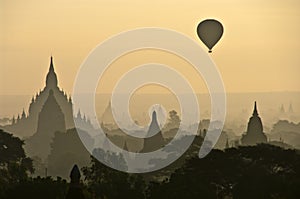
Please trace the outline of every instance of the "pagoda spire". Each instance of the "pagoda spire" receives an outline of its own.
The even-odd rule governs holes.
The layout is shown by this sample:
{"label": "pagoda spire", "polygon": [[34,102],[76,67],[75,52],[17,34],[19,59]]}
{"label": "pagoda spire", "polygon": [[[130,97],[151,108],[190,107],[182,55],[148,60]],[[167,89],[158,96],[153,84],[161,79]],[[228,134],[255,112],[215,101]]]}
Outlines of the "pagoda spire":
{"label": "pagoda spire", "polygon": [[280,113],[284,114],[285,113],[285,109],[283,103],[280,108]]}
{"label": "pagoda spire", "polygon": [[228,149],[229,147],[229,142],[228,137],[226,140],[225,149]]}
{"label": "pagoda spire", "polygon": [[149,132],[151,132],[150,134],[154,135],[155,134],[159,132],[161,130],[158,123],[157,119],[157,115],[156,111],[153,111],[152,115],[152,119],[151,123],[149,127]]}
{"label": "pagoda spire", "polygon": [[242,145],[255,145],[259,143],[267,143],[267,137],[263,131],[263,125],[261,119],[258,115],[257,106],[256,101],[254,104],[254,108],[252,116],[249,120],[246,133],[242,136],[241,141]]}
{"label": "pagoda spire", "polygon": [[14,114],[12,120],[12,125],[16,123],[16,122]]}
{"label": "pagoda spire", "polygon": [[72,169],[70,175],[71,182],[70,183],[68,191],[66,197],[66,199],[83,199],[85,198],[83,193],[82,188],[80,184],[80,180],[81,176],[80,171],[77,165],[75,164]]}
{"label": "pagoda spire", "polygon": [[157,122],[157,116],[156,111],[153,111],[152,116],[152,120],[153,122]]}
{"label": "pagoda spire", "polygon": [[163,136],[162,135],[160,128],[157,121],[157,116],[156,111],[153,111],[152,116],[152,120],[149,127],[147,134],[150,137],[144,138],[144,145],[141,151],[139,151],[143,153],[156,150],[159,148],[160,148],[165,145],[165,141]]}
{"label": "pagoda spire", "polygon": [[24,108],[23,109],[21,117],[22,119],[26,118],[26,116]]}
{"label": "pagoda spire", "polygon": [[293,109],[292,103],[290,103],[289,108],[289,113],[293,113],[294,112]]}
{"label": "pagoda spire", "polygon": [[128,151],[130,150],[128,150],[127,141],[125,140],[123,148],[123,150]]}
{"label": "pagoda spire", "polygon": [[53,58],[51,54],[50,60],[50,64],[49,71],[52,71],[50,70],[54,71],[53,60]]}
{"label": "pagoda spire", "polygon": [[77,119],[82,119],[82,117],[80,109],[79,108],[77,115]]}
{"label": "pagoda spire", "polygon": [[254,105],[253,116],[258,116],[257,107],[256,101],[255,100]]}
{"label": "pagoda spire", "polygon": [[70,175],[71,183],[74,183],[79,184],[80,182],[80,178],[81,176],[78,166],[75,164],[72,169]]}
{"label": "pagoda spire", "polygon": [[50,64],[49,71],[46,78],[46,87],[55,88],[57,87],[57,83],[58,83],[56,74],[54,70],[53,58],[51,55],[50,60]]}

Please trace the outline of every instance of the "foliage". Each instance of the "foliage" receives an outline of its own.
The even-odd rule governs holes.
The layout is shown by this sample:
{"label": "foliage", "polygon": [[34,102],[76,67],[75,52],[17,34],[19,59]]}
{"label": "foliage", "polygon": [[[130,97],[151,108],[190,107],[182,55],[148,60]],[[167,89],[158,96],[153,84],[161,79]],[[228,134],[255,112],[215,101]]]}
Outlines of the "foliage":
{"label": "foliage", "polygon": [[89,165],[90,159],[90,154],[85,147],[80,139],[79,134],[91,144],[88,145],[93,146],[93,141],[91,137],[85,132],[81,130],[74,129],[70,129],[65,132],[56,132],[51,145],[51,152],[48,158],[48,171],[49,175],[54,176],[59,176],[63,178],[68,178],[71,169],[74,164],[76,164],[80,167]]}
{"label": "foliage", "polygon": [[172,129],[178,129],[180,124],[181,120],[176,111],[174,110],[173,110],[169,112],[169,115],[168,120],[163,130],[161,131],[168,131]]}
{"label": "foliage", "polygon": [[[253,198],[262,199],[287,199],[300,198],[300,158],[299,151],[291,150],[286,150],[282,148],[266,144],[262,144],[255,146],[246,146],[235,148],[228,148],[223,151],[219,150],[213,150],[205,158],[199,159],[196,154],[203,140],[201,137],[197,137],[190,149],[186,151],[178,161],[158,172],[141,175],[124,173],[113,169],[101,163],[92,156],[90,166],[82,168],[85,184],[81,184],[84,195],[86,199],[106,199],[125,198],[138,199],[147,198],[151,199],[170,198],[175,199],[188,198],[204,198],[209,199],[219,198],[248,199]],[[0,130],[0,199],[23,198],[64,199],[69,186],[67,182],[59,177],[54,181],[51,177],[43,178],[29,178],[28,173],[33,171],[32,163],[31,159],[27,158],[22,147],[24,141]],[[127,169],[126,162],[121,154],[117,154],[99,149],[95,149],[94,154],[97,158],[101,158],[109,165],[113,165],[118,168]],[[159,175],[163,181],[153,181],[147,184],[144,182],[148,175]],[[158,159],[152,161],[163,161]]]}
{"label": "foliage", "polygon": [[300,191],[296,188],[300,186],[300,157],[295,150],[285,150],[274,146],[262,144],[262,145],[247,147],[231,148],[224,151],[214,150],[203,159],[195,158],[188,160],[184,166],[173,173],[168,181],[158,184],[153,182],[149,188],[149,198],[225,198],[225,197],[242,199],[245,198],[300,198]]}
{"label": "foliage", "polygon": [[18,138],[13,136],[12,134],[7,133],[0,129],[0,198],[2,198],[4,193],[12,186],[26,180],[28,177],[28,172],[32,173],[34,170],[32,164],[32,160],[24,155],[25,153],[23,147],[24,142]]}
{"label": "foliage", "polygon": [[[144,198],[143,192],[144,188],[144,183],[142,178],[138,175],[130,174],[118,171],[111,168],[101,163],[96,159],[93,156],[91,162],[91,167],[84,167],[82,170],[86,181],[90,191],[94,194],[96,198],[106,198],[110,199],[125,198],[129,198],[133,199],[135,198],[139,199]],[[101,149],[97,149],[93,152],[99,155],[96,156],[101,156],[107,160],[107,162],[112,163],[116,162],[116,158],[118,159],[122,158],[122,156],[109,152],[110,151],[105,152]]]}
{"label": "foliage", "polygon": [[58,177],[55,181],[50,177],[44,178],[36,177],[38,178],[34,178],[23,181],[15,185],[10,187],[6,195],[3,199],[27,198],[34,199],[42,199],[40,198],[47,199],[64,199],[67,191],[68,185],[66,181]]}

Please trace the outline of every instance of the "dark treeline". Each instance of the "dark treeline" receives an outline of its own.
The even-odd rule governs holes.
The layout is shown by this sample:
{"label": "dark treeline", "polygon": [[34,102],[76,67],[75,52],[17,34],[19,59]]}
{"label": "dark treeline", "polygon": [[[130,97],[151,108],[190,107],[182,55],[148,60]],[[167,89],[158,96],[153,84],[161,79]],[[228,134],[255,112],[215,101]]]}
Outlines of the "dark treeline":
{"label": "dark treeline", "polygon": [[[89,166],[81,168],[81,177],[80,186],[85,199],[118,199],[122,198],[137,199],[149,198],[153,199],[166,198],[178,199],[187,198],[209,198],[235,198],[239,199],[248,198],[269,199],[267,198],[282,199],[300,198],[300,156],[298,151],[294,150],[287,150],[274,146],[266,144],[262,144],[254,146],[241,146],[237,148],[228,148],[224,150],[214,150],[206,157],[200,160],[197,156],[198,147],[192,146],[178,161],[159,171],[148,174],[129,174],[112,169],[102,164],[92,157]],[[31,177],[34,170],[31,158],[26,157],[23,147],[23,141],[6,132],[0,130],[0,199],[40,198],[47,199],[62,199],[66,198],[69,188],[69,179],[63,179],[60,177]],[[116,156],[99,148],[95,152],[108,156]]]}

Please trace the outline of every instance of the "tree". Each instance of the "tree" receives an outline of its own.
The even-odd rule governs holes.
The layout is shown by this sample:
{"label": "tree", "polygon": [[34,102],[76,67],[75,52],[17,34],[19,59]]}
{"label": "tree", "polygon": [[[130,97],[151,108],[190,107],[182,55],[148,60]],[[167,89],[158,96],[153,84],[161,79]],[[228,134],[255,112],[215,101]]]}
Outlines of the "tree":
{"label": "tree", "polygon": [[173,129],[178,129],[180,124],[181,120],[176,111],[174,110],[173,110],[169,112],[169,117],[166,125],[165,126],[163,131],[169,131]]}
{"label": "tree", "polygon": [[0,129],[0,198],[2,198],[7,190],[18,183],[24,181],[28,178],[28,173],[32,173],[34,170],[32,164],[32,160],[24,155],[25,153],[23,147],[24,142],[18,138],[13,136],[12,134],[7,133]]}
{"label": "tree", "polygon": [[[111,168],[103,164],[93,157],[91,157],[91,167],[85,167],[82,169],[85,179],[90,190],[94,194],[96,198],[107,198],[111,199],[124,198],[139,199],[144,198],[144,193],[143,195],[144,187],[144,183],[142,178],[138,175],[130,174],[118,171]],[[106,152],[101,149],[95,149],[94,153],[96,157],[104,158],[107,162],[113,164],[120,163],[119,167],[123,167],[126,166],[125,161],[122,156],[108,151]]]}
{"label": "tree", "polygon": [[70,169],[74,164],[78,164],[79,167],[87,166],[90,161],[90,154],[85,147],[82,142],[78,134],[79,132],[90,144],[90,146],[93,146],[93,140],[85,131],[74,129],[70,129],[65,132],[56,132],[51,145],[51,151],[48,157],[48,171],[49,175],[54,176],[59,176],[66,179],[69,177]]}
{"label": "tree", "polygon": [[152,183],[149,189],[149,198],[224,198],[228,197],[241,199],[256,198],[260,199],[265,198],[300,198],[300,190],[296,187],[300,187],[300,155],[295,150],[285,150],[281,148],[265,144],[260,145],[226,149],[225,151],[217,150],[213,150],[204,158],[200,159],[196,157],[187,160],[183,167],[178,169],[172,174],[170,178],[162,183]]}
{"label": "tree", "polygon": [[56,180],[54,180],[50,177],[43,178],[39,177],[35,178],[31,178],[25,181],[21,182],[10,188],[5,197],[1,198],[2,199],[28,199],[26,198],[35,199],[65,199],[66,194],[68,186],[66,180],[62,180],[59,176]]}

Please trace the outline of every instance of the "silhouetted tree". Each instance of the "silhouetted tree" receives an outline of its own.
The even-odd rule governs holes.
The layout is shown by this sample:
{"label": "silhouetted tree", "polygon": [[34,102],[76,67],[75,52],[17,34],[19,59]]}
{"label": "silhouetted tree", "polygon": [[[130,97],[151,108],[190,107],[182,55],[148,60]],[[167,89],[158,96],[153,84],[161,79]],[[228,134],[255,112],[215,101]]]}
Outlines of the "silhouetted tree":
{"label": "silhouetted tree", "polygon": [[237,179],[236,184],[233,188],[233,194],[234,198],[290,198],[300,198],[300,193],[299,189],[300,185],[300,158],[299,151],[291,150],[287,150],[274,146],[262,144],[256,147],[243,147],[239,148],[239,153],[243,158],[241,162],[241,172],[242,176]]}
{"label": "silhouetted tree", "polygon": [[8,189],[16,184],[26,180],[28,177],[28,172],[32,173],[33,171],[32,160],[24,155],[25,153],[23,147],[24,142],[18,138],[13,136],[12,134],[7,133],[0,129],[0,198],[3,198],[3,195]]}
{"label": "silhouetted tree", "polygon": [[[197,157],[201,146],[203,142],[203,137],[199,136],[195,136],[195,137],[192,143],[186,151],[180,156],[179,157],[178,152],[183,152],[181,147],[181,142],[184,143],[188,140],[191,139],[191,136],[184,136],[179,139],[174,141],[170,146],[169,150],[168,151],[165,147],[164,151],[168,153],[168,156],[173,156],[178,157],[178,159],[169,165],[161,169],[160,170],[142,174],[146,181],[153,181],[157,180],[161,181],[165,179],[165,178],[169,178],[172,173],[177,169],[183,166],[186,161],[191,158],[196,157]],[[148,162],[153,165],[160,164],[164,161],[168,161],[166,159],[156,158],[155,157]]]}
{"label": "silhouetted tree", "polygon": [[85,132],[81,130],[74,129],[70,129],[65,132],[56,132],[51,145],[51,152],[48,158],[48,170],[49,175],[56,176],[60,176],[66,179],[69,177],[70,169],[75,164],[81,167],[89,165],[90,159],[90,154],[85,147],[82,142],[78,134],[79,133],[85,137],[85,138],[91,147],[94,144],[92,138]]}
{"label": "silhouetted tree", "polygon": [[300,187],[300,157],[295,150],[285,150],[281,148],[264,144],[254,146],[235,148],[229,148],[224,151],[214,150],[202,160],[197,157],[187,160],[184,166],[172,174],[171,177],[162,183],[153,183],[149,186],[148,197],[151,198],[223,198],[227,197],[240,199],[247,198],[300,198],[300,190],[296,187]]}
{"label": "silhouetted tree", "polygon": [[25,181],[21,182],[14,186],[10,188],[8,192],[5,197],[1,198],[2,199],[30,199],[65,199],[67,188],[67,182],[59,177],[55,180],[54,180],[50,177],[44,178],[36,177],[38,178],[29,179]]}
{"label": "silhouetted tree", "polygon": [[180,124],[181,120],[176,111],[174,110],[173,110],[169,112],[169,117],[165,126],[163,129],[163,131],[169,131],[173,129],[178,129]]}
{"label": "silhouetted tree", "polygon": [[[144,182],[140,175],[133,175],[115,170],[101,163],[93,157],[91,157],[91,167],[84,167],[82,170],[86,181],[90,191],[95,195],[95,198],[107,198],[111,199],[128,198],[134,199],[135,198],[139,199],[144,198],[143,189],[144,191]],[[109,152],[105,152],[101,149],[96,149],[96,153],[98,153],[98,157],[100,156],[99,153],[109,162],[115,162],[115,158],[121,158],[123,157]],[[121,164],[123,162],[120,160]]]}

